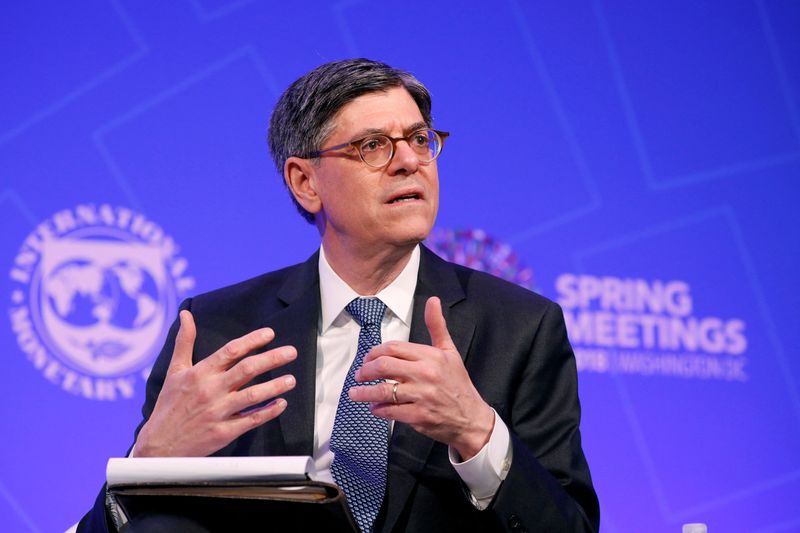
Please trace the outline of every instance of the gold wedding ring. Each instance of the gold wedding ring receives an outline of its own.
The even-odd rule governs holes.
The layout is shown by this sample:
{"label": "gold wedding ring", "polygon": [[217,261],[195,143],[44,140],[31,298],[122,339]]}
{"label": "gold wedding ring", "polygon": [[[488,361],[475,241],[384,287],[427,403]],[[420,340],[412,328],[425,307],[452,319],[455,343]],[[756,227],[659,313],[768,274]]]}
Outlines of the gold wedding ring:
{"label": "gold wedding ring", "polygon": [[394,404],[398,404],[397,391],[397,390],[399,383],[395,382],[392,387],[392,399]]}

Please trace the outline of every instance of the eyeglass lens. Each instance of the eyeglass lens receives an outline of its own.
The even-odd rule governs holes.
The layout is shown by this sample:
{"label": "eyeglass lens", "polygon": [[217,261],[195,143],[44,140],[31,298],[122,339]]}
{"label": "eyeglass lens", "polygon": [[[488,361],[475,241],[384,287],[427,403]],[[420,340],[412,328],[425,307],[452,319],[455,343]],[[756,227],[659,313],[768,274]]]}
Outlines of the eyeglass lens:
{"label": "eyeglass lens", "polygon": [[[384,135],[376,135],[364,139],[359,147],[360,154],[365,163],[371,166],[379,167],[385,165],[393,157],[394,146],[392,140]],[[405,138],[409,145],[419,157],[420,162],[427,163],[436,158],[441,150],[441,139],[434,130],[418,130]]]}

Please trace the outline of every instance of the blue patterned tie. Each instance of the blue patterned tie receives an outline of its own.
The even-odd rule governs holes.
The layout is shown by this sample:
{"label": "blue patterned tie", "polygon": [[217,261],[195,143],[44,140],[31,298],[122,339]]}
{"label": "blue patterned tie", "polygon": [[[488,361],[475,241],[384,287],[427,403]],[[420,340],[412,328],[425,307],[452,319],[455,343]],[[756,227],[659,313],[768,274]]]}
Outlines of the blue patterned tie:
{"label": "blue patterned tie", "polygon": [[[357,403],[350,400],[348,394],[349,389],[356,384],[355,373],[361,367],[364,358],[371,348],[381,343],[381,323],[386,307],[378,298],[356,298],[345,308],[360,325],[357,354],[347,374],[339,401],[329,446],[335,454],[331,469],[334,480],[343,489],[352,512],[361,531],[370,532],[384,498],[387,476],[387,453],[389,433],[389,421],[373,416],[366,403]],[[378,383],[383,380],[364,383],[369,384]]]}

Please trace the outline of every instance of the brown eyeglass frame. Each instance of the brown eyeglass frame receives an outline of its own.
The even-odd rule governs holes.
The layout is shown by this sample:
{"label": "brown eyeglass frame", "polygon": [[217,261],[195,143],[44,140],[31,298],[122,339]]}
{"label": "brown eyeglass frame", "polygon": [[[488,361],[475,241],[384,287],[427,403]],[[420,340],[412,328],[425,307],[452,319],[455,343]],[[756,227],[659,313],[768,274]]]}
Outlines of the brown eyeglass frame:
{"label": "brown eyeglass frame", "polygon": [[[395,147],[397,142],[403,140],[407,142],[416,134],[421,132],[432,131],[439,137],[440,141],[439,149],[432,159],[423,163],[427,164],[438,158],[442,151],[445,140],[451,133],[427,128],[415,130],[415,131],[406,136],[400,137],[392,137],[388,135],[375,133],[364,136],[352,141],[333,146],[322,150],[313,152],[309,154],[308,158],[316,158],[328,152],[339,150],[348,147],[354,147],[363,163],[372,168],[380,168],[390,163],[394,156],[396,151]],[[361,143],[371,137],[383,137],[389,139],[391,143],[391,152],[387,161],[381,165],[377,166],[367,163],[362,154],[360,148]]]}

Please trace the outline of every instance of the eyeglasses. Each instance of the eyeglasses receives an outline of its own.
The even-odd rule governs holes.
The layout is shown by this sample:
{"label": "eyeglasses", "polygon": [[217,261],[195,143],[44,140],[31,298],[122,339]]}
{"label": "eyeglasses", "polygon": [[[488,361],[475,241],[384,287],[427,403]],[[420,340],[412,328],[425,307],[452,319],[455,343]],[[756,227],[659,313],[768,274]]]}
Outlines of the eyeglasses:
{"label": "eyeglasses", "polygon": [[448,137],[449,133],[426,128],[415,131],[404,137],[392,137],[381,134],[372,134],[356,140],[313,152],[308,157],[315,158],[325,153],[349,147],[355,148],[363,162],[367,165],[374,168],[380,168],[388,164],[393,158],[395,151],[395,144],[400,141],[406,141],[419,158],[420,163],[427,164],[436,159],[441,153],[444,141]]}

